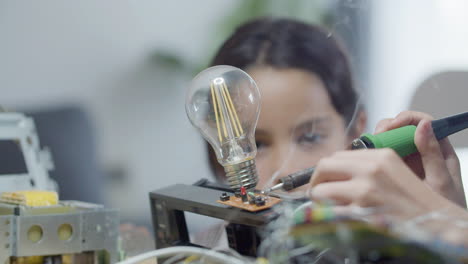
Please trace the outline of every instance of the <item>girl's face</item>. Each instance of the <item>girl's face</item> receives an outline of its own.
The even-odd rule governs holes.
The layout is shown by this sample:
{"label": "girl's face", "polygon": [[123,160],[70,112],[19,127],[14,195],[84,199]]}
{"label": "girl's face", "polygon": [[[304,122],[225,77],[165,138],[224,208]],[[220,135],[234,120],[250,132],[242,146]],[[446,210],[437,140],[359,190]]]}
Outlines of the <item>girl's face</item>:
{"label": "girl's face", "polygon": [[269,187],[277,183],[278,179],[289,174],[315,165],[319,159],[345,147],[349,144],[351,138],[347,136],[344,120],[341,115],[336,112],[324,84],[317,75],[297,69],[287,69],[281,70],[268,67],[254,67],[247,72],[256,82],[261,92],[261,111],[256,131],[256,139],[258,150],[256,161],[259,177],[258,189]]}

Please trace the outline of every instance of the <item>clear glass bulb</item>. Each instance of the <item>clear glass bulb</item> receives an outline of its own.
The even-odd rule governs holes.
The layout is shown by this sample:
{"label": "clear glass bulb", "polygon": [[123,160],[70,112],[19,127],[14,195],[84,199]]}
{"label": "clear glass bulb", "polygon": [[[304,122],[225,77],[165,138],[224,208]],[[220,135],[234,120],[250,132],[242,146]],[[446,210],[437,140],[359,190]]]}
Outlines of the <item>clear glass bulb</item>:
{"label": "clear glass bulb", "polygon": [[198,128],[202,135],[210,144],[216,154],[218,162],[224,167],[229,185],[235,190],[239,190],[243,186],[247,189],[254,189],[258,181],[254,158],[256,154],[255,131],[260,110],[260,93],[254,80],[245,72],[235,67],[223,65],[206,69],[197,75],[192,81],[186,96],[186,112],[193,125]]}

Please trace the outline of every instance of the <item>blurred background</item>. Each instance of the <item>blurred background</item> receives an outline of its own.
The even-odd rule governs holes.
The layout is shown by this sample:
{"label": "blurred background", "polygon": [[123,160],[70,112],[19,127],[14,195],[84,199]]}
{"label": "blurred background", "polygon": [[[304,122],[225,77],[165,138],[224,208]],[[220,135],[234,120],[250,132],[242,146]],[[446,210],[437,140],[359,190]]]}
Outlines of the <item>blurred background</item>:
{"label": "blurred background", "polygon": [[[52,176],[72,181],[75,188],[61,188],[62,198],[99,202],[121,209],[122,220],[150,227],[148,191],[174,183],[192,183],[201,178],[210,178],[203,141],[185,116],[184,97],[187,84],[197,72],[208,66],[214,52],[237,25],[256,16],[274,15],[292,17],[326,26],[331,34],[340,37],[348,48],[356,76],[356,83],[369,114],[369,131],[373,131],[377,120],[395,115],[405,109],[423,110],[438,117],[467,111],[468,55],[466,48],[468,44],[468,2],[463,0],[384,0],[380,1],[338,0],[267,0],[139,1],[96,1],[92,0],[74,1],[44,0],[40,1],[0,1],[0,104],[9,110],[26,112],[35,117],[42,143],[49,146],[56,162],[56,169]],[[468,137],[466,131],[453,139],[463,160],[468,159]],[[464,174],[468,175],[468,168],[463,164]]]}

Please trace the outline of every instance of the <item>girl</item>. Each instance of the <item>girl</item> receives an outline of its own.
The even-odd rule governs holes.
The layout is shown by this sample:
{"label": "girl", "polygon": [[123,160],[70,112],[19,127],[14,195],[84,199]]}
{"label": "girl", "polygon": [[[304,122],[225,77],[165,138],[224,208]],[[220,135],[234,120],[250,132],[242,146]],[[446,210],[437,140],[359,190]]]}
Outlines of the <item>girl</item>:
{"label": "girl", "polygon": [[[316,171],[311,179],[312,195],[319,199],[332,199],[338,204],[337,208],[345,211],[353,206],[370,207],[386,207],[388,213],[402,220],[440,208],[454,205],[449,200],[465,205],[458,160],[448,140],[438,142],[430,132],[429,116],[421,113],[405,112],[394,119],[383,120],[377,127],[377,133],[408,124],[418,125],[416,144],[421,153],[412,156],[404,162],[391,150],[342,151],[363,132],[366,124],[366,116],[359,102],[359,97],[353,86],[353,80],[347,57],[337,40],[318,27],[287,19],[261,18],[240,26],[222,46],[214,58],[212,65],[230,65],[243,69],[256,81],[261,93],[261,111],[256,131],[257,152],[256,161],[259,178],[257,189],[269,188],[278,179],[291,173],[316,165]],[[224,173],[209,145],[208,147],[210,164],[217,179],[224,182]],[[212,238],[204,245],[213,246],[225,238]]]}

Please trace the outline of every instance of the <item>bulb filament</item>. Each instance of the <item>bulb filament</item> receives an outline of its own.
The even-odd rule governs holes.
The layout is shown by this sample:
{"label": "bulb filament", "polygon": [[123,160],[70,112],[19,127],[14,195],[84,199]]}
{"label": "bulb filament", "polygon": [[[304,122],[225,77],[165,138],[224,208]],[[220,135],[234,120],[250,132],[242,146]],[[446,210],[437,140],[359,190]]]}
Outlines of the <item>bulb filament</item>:
{"label": "bulb filament", "polygon": [[228,89],[225,82],[223,78],[217,78],[212,81],[210,85],[213,104],[219,140],[222,142],[224,138],[228,139],[232,139],[235,137],[240,137],[244,132],[240,122],[234,105]]}

